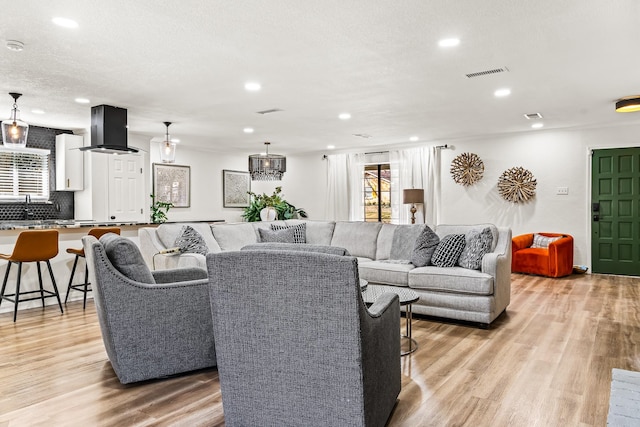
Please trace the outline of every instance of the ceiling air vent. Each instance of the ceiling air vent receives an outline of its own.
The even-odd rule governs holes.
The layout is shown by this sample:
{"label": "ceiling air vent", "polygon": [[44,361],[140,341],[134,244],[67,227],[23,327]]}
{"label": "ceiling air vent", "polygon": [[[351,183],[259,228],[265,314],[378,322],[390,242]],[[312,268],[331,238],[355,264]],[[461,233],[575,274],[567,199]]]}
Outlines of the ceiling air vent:
{"label": "ceiling air vent", "polygon": [[467,78],[473,78],[478,77],[495,74],[509,71],[507,67],[501,67],[503,68],[499,68],[481,71],[467,74],[466,75]]}
{"label": "ceiling air vent", "polygon": [[359,134],[353,134],[353,136],[354,136],[367,139],[372,137],[372,135],[367,134],[363,134],[357,133]]}
{"label": "ceiling air vent", "polygon": [[283,111],[282,109],[276,108],[272,108],[274,109],[270,109],[256,112],[259,114],[266,114],[278,112]]}
{"label": "ceiling air vent", "polygon": [[524,114],[524,117],[529,120],[537,119],[541,119],[544,117],[540,114],[542,113],[527,113],[529,114]]}

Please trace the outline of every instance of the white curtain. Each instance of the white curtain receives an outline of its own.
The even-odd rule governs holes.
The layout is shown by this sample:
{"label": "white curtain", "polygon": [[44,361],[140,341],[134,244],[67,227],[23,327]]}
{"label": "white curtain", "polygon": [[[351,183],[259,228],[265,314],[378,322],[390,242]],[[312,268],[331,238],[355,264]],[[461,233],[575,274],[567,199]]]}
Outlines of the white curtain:
{"label": "white curtain", "polygon": [[329,220],[364,220],[364,190],[363,184],[364,154],[352,153],[350,154],[343,154],[329,155],[326,159],[328,163],[327,174],[327,199],[325,205],[325,218]]}
{"label": "white curtain", "polygon": [[402,189],[424,189],[425,203],[417,206],[418,210],[416,214],[416,223],[437,224],[439,220],[440,202],[440,151],[434,146],[426,147],[413,148],[389,151],[389,156],[391,172],[392,188],[391,202],[392,206],[392,217],[394,223],[409,224],[411,220],[410,205],[403,205],[402,194]]}

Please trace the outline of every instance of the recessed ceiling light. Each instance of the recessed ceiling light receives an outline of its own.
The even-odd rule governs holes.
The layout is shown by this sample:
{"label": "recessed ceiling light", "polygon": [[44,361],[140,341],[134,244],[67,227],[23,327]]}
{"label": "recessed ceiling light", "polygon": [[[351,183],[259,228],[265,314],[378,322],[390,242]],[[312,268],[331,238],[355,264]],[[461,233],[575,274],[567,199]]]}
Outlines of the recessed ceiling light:
{"label": "recessed ceiling light", "polygon": [[335,145],[327,145],[327,149],[332,150],[336,148]]}
{"label": "recessed ceiling light", "polygon": [[342,113],[337,117],[342,120],[347,120],[351,118],[351,115],[348,113]]}
{"label": "recessed ceiling light", "polygon": [[77,22],[71,19],[62,17],[54,17],[52,20],[53,23],[59,26],[66,28],[76,28],[79,26]]}
{"label": "recessed ceiling light", "polygon": [[505,97],[510,95],[511,94],[511,90],[507,88],[503,88],[495,91],[494,94],[495,97]]}
{"label": "recessed ceiling light", "polygon": [[90,103],[90,100],[85,98],[75,98],[75,102],[82,104],[86,104]]}
{"label": "recessed ceiling light", "polygon": [[35,114],[45,114],[45,111],[41,109],[32,109],[31,112]]}
{"label": "recessed ceiling light", "polygon": [[530,126],[534,129],[538,129],[543,127],[544,125],[543,123],[540,122],[536,123],[535,123]]}
{"label": "recessed ceiling light", "polygon": [[438,45],[441,47],[454,47],[459,45],[460,43],[460,39],[456,38],[445,38],[447,39],[443,39],[439,40]]}
{"label": "recessed ceiling light", "polygon": [[254,82],[248,82],[246,83],[245,84],[245,89],[248,91],[258,91],[262,88],[261,87],[260,83]]}
{"label": "recessed ceiling light", "polygon": [[410,141],[414,142],[419,140],[418,136],[413,136],[409,138],[410,140]]}
{"label": "recessed ceiling light", "polygon": [[14,40],[7,40],[6,45],[7,48],[12,51],[19,52],[24,50],[24,43],[20,41]]}
{"label": "recessed ceiling light", "polygon": [[243,130],[244,133],[248,133],[249,134],[254,132],[254,129],[250,127],[245,127]]}

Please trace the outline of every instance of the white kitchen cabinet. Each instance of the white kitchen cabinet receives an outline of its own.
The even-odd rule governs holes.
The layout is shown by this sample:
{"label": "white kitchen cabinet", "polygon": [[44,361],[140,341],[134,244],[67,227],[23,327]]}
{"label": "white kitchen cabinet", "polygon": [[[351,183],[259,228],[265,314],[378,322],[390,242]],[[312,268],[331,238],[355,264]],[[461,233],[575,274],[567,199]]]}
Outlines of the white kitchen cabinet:
{"label": "white kitchen cabinet", "polygon": [[56,191],[80,191],[84,189],[84,160],[83,153],[79,149],[83,144],[83,136],[70,134],[61,134],[56,136]]}

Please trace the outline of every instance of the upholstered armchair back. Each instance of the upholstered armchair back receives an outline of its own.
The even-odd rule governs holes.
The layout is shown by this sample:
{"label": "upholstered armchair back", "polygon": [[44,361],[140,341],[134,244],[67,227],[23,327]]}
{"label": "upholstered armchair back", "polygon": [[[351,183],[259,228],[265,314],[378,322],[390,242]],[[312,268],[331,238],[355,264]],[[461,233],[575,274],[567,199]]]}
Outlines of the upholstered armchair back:
{"label": "upholstered armchair back", "polygon": [[569,235],[556,233],[529,233],[513,237],[512,242],[512,272],[524,273],[541,275],[551,277],[563,277],[571,274],[573,270],[573,260],[574,246],[573,237]]}

